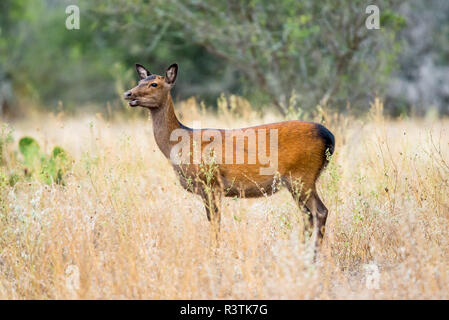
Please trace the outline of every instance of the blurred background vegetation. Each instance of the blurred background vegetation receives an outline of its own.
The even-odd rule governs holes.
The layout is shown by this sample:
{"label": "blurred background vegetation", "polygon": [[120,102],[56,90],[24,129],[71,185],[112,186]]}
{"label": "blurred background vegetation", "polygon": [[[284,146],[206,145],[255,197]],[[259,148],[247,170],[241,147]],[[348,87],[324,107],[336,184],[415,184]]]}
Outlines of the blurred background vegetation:
{"label": "blurred background vegetation", "polygon": [[[207,0],[111,0],[106,1],[2,0],[0,4],[0,106],[2,116],[23,116],[31,106],[51,111],[80,112],[123,109],[121,93],[136,83],[134,63],[142,63],[154,73],[163,74],[168,65],[176,61],[180,66],[180,75],[173,94],[177,100],[195,96],[214,109],[221,93],[241,95],[262,110],[275,110],[283,115],[297,118],[316,109],[318,105],[340,112],[363,113],[369,109],[369,103],[377,95],[385,100],[386,111],[393,115],[424,115],[430,112],[449,114],[449,0],[413,0],[409,1],[387,0],[362,1],[358,0],[290,0],[274,2],[266,0],[230,1]],[[367,30],[365,9],[370,3],[380,7],[381,30]],[[74,3],[80,7],[80,30],[67,30],[65,7]]]}

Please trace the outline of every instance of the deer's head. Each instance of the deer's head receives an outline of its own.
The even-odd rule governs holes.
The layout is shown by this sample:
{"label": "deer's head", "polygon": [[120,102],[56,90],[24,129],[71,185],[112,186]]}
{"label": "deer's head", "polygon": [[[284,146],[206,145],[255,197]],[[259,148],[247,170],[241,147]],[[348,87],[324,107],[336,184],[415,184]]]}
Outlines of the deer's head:
{"label": "deer's head", "polygon": [[161,106],[167,97],[176,80],[178,69],[178,65],[175,63],[168,67],[165,76],[161,76],[152,74],[143,66],[139,64],[136,64],[136,69],[140,79],[137,86],[124,93],[124,98],[129,101],[129,105],[133,107],[139,106],[147,108],[157,108]]}

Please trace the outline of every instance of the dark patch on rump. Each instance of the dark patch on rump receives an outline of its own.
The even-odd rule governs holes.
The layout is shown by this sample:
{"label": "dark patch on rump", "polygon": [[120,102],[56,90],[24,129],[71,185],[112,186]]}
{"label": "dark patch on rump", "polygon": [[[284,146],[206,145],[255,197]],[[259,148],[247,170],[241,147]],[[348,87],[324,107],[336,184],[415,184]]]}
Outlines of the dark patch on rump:
{"label": "dark patch on rump", "polygon": [[[316,124],[317,133],[319,137],[323,140],[325,146],[325,150],[329,150],[329,154],[331,155],[334,153],[335,143],[335,138],[334,136],[327,128],[320,124]],[[324,161],[323,166],[327,164],[328,160],[325,153],[324,155]]]}

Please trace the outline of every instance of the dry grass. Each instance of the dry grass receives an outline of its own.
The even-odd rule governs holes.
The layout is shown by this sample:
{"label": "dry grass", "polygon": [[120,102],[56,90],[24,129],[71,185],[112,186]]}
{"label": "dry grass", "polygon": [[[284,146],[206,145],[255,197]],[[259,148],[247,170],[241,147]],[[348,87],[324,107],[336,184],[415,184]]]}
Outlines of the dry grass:
{"label": "dry grass", "polygon": [[[336,155],[320,179],[319,191],[330,212],[322,255],[318,264],[307,263],[303,220],[289,194],[284,191],[271,197],[252,200],[226,200],[223,205],[222,231],[219,248],[214,247],[204,209],[200,200],[180,187],[169,164],[155,145],[150,122],[142,119],[105,121],[98,117],[70,119],[52,116],[13,123],[15,141],[25,134],[34,136],[48,151],[57,143],[67,149],[75,160],[65,186],[56,185],[48,186],[35,179],[21,180],[13,187],[2,185],[0,228],[0,299],[113,299],[303,299],[392,298],[407,299],[426,298],[449,299],[449,124],[448,120],[429,121],[419,120],[386,121],[381,115],[381,105],[376,103],[369,121],[364,122],[336,116],[324,116],[327,126],[337,135]],[[204,126],[236,127],[275,120],[271,117],[259,118],[247,110],[237,120],[232,113],[222,112],[218,118],[199,111],[194,100],[181,104],[186,124],[200,117]]]}

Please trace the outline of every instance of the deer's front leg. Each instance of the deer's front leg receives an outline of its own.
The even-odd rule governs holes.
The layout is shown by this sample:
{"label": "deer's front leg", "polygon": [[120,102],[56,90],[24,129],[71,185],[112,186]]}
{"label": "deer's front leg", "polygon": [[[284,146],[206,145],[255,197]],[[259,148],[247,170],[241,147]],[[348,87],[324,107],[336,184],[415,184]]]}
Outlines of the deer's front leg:
{"label": "deer's front leg", "polygon": [[220,233],[221,209],[221,195],[218,191],[212,189],[206,190],[202,189],[201,196],[206,210],[207,218],[211,224],[213,231],[217,233],[217,240],[219,231]]}
{"label": "deer's front leg", "polygon": [[219,230],[220,223],[221,219],[220,208],[220,203],[221,197],[218,195],[205,195],[207,196],[203,197],[203,202],[205,206],[207,217],[211,224],[216,225],[218,228],[218,232]]}

